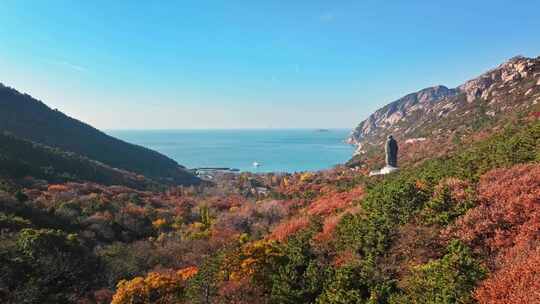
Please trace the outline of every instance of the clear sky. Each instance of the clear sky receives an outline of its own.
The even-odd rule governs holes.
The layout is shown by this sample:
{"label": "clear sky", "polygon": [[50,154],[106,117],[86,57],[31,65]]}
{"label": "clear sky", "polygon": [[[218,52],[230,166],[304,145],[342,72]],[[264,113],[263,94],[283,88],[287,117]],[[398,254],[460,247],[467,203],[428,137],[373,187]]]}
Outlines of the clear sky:
{"label": "clear sky", "polygon": [[0,82],[32,95],[53,107],[102,129],[233,128],[351,128],[377,108],[408,93],[437,84],[455,86],[515,55],[540,56],[540,1],[496,0],[472,1],[305,1],[301,0],[281,1],[203,1],[110,1],[0,0]]}

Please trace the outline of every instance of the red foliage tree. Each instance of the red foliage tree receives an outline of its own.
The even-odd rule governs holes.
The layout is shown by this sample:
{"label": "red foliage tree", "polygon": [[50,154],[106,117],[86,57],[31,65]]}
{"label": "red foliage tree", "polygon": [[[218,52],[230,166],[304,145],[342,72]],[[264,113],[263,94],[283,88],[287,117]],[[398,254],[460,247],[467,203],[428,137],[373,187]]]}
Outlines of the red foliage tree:
{"label": "red foliage tree", "polygon": [[475,293],[476,299],[481,303],[540,303],[540,171],[540,164],[521,164],[508,169],[498,169],[488,172],[481,178],[478,189],[480,204],[460,219],[444,233],[447,237],[457,237],[466,242],[479,253],[484,256],[491,271],[491,275],[479,286]]}
{"label": "red foliage tree", "polygon": [[475,292],[475,298],[482,304],[540,303],[540,247],[535,250],[528,250],[522,253],[520,257],[506,262],[503,268],[496,272],[483,282]]}
{"label": "red foliage tree", "polygon": [[352,206],[354,207],[350,207],[342,212],[337,214],[328,216],[324,218],[323,223],[322,231],[315,235],[314,239],[317,241],[323,242],[331,240],[335,230],[343,216],[347,214],[355,214],[360,211],[360,207],[356,206]]}
{"label": "red foliage tree", "polygon": [[536,164],[516,165],[509,169],[498,169],[488,172],[481,178],[478,189],[480,205],[472,209],[454,225],[447,230],[445,234],[449,236],[456,236],[468,243],[479,252],[489,257],[494,257],[508,251],[517,243],[525,243],[536,242],[540,236],[540,165]]}
{"label": "red foliage tree", "polygon": [[364,193],[363,187],[359,186],[349,191],[341,192],[332,191],[323,195],[310,204],[307,209],[307,213],[311,215],[329,215],[339,210],[344,209],[353,205],[354,201],[359,200],[363,197]]}
{"label": "red foliage tree", "polygon": [[288,237],[297,232],[308,227],[310,223],[309,217],[305,216],[298,217],[294,217],[277,225],[272,231],[269,237],[269,239],[281,241],[286,240]]}
{"label": "red foliage tree", "polygon": [[222,303],[231,304],[249,304],[254,303],[263,304],[268,303],[268,299],[264,296],[263,292],[260,287],[255,285],[249,278],[243,278],[239,280],[231,280],[223,282],[221,285],[218,293]]}

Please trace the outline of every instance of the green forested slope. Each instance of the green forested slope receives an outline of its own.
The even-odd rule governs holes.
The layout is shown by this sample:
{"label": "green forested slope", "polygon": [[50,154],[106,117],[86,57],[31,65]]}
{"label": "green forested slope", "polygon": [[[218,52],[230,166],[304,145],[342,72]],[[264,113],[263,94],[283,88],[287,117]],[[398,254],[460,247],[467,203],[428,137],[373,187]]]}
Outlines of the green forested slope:
{"label": "green forested slope", "polygon": [[173,183],[190,184],[199,182],[196,178],[173,160],[155,151],[125,142],[110,136],[84,123],[66,115],[57,110],[53,110],[40,101],[28,95],[20,93],[14,89],[0,85],[0,130],[9,132],[21,138],[53,147],[57,147],[68,152],[73,152],[101,162],[113,167],[135,172],[159,180]]}

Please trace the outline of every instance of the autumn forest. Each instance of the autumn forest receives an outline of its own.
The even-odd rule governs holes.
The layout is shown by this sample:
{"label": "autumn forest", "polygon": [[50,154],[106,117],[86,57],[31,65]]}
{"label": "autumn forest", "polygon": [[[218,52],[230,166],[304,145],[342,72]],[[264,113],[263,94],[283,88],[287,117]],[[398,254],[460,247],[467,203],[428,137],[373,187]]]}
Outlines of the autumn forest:
{"label": "autumn forest", "polygon": [[[4,175],[0,189],[0,297],[6,303],[385,303],[539,303],[540,229],[540,125],[533,114],[522,119],[521,123],[489,134],[445,156],[424,160],[384,177],[368,177],[364,170],[341,167],[319,172],[288,174],[231,174],[214,184],[171,186],[150,190],[75,181],[53,183],[31,177],[14,178]],[[262,194],[256,190],[262,187],[271,190]]]}

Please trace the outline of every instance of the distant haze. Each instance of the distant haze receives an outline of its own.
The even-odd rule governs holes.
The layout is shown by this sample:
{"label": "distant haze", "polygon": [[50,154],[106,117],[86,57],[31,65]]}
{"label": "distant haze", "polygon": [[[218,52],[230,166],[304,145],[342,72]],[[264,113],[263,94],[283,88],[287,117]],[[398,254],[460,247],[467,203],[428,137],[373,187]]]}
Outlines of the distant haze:
{"label": "distant haze", "polygon": [[452,1],[445,4],[435,1],[184,1],[173,4],[168,1],[152,1],[144,3],[133,1],[24,1],[8,0],[0,2],[0,82],[27,93],[68,114],[102,129],[261,128],[352,128],[377,108],[408,93],[437,84],[453,87],[518,54],[534,57],[540,55],[540,1]]}

